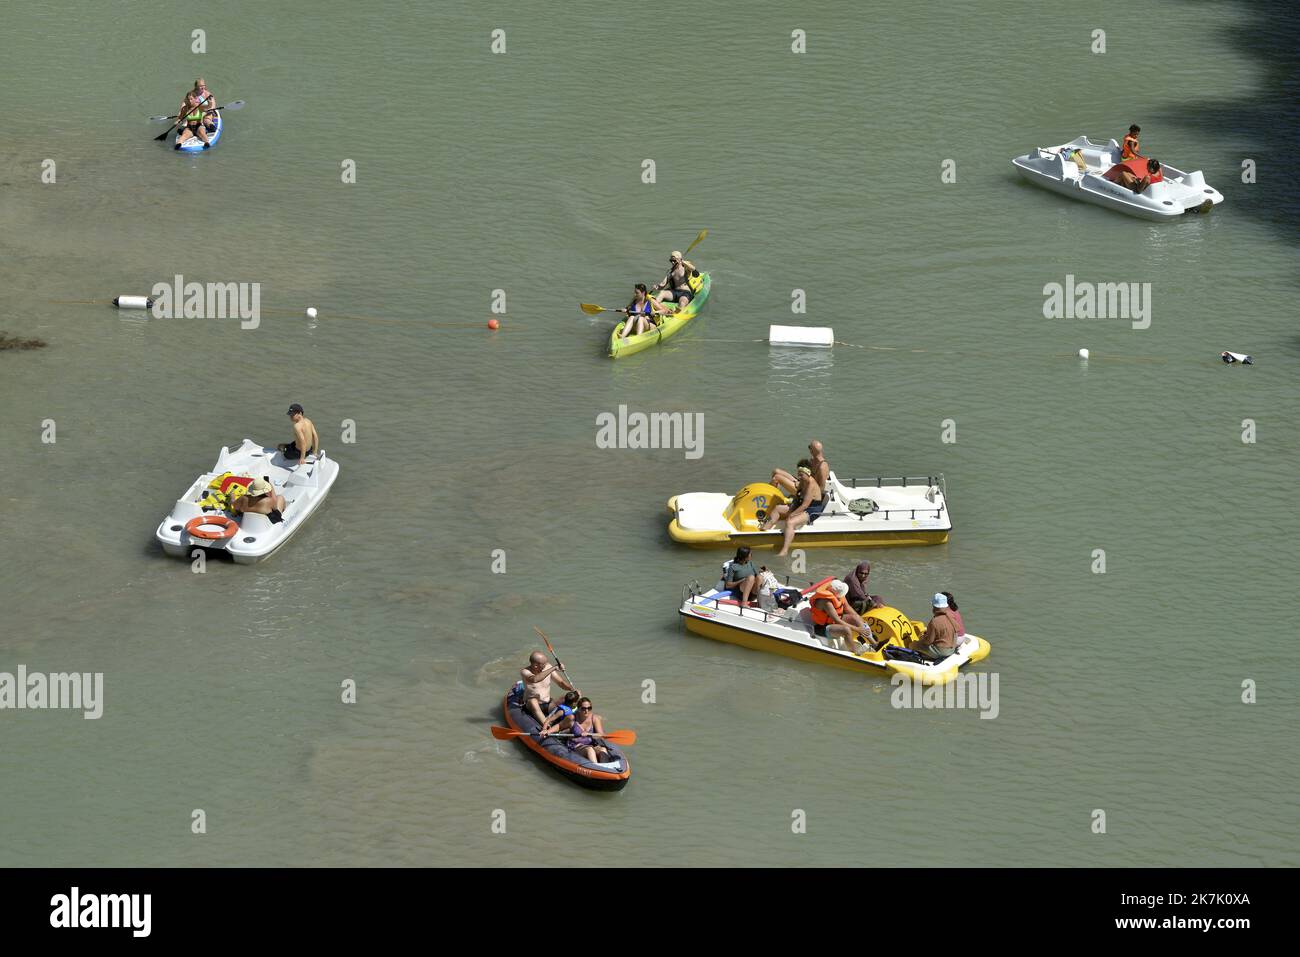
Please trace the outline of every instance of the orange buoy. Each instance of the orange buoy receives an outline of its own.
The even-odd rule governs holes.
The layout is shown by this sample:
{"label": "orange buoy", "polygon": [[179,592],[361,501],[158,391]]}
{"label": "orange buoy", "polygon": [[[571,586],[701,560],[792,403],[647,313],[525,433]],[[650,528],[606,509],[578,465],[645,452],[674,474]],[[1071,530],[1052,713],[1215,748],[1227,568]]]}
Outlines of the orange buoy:
{"label": "orange buoy", "polygon": [[[239,525],[232,519],[223,515],[213,516],[204,515],[192,519],[185,525],[185,532],[194,538],[218,541],[224,541],[233,537],[239,531]],[[208,531],[204,527],[216,527],[220,531]]]}
{"label": "orange buoy", "polygon": [[490,330],[495,330],[499,329],[500,323],[496,318],[489,318],[487,325]]}

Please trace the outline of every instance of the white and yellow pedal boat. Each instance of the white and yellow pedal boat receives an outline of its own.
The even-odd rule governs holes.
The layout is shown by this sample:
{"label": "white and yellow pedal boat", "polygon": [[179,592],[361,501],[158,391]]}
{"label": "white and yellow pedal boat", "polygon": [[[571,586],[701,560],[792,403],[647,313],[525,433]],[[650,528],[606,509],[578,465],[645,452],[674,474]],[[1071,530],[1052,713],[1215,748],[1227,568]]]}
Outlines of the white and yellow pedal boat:
{"label": "white and yellow pedal boat", "polygon": [[[797,529],[793,542],[798,547],[837,546],[937,545],[946,542],[952,526],[946,502],[944,476],[878,477],[840,482],[832,471],[824,510],[810,523]],[[778,547],[782,540],[782,525],[764,531],[759,526],[774,508],[789,501],[781,489],[766,483],[753,483],[731,496],[724,493],[683,493],[668,500],[667,509],[672,518],[668,527],[670,538],[679,543],[707,547],[746,545],[755,548]]]}
{"label": "white and yellow pedal boat", "polygon": [[714,588],[704,591],[697,583],[686,587],[679,613],[689,631],[713,639],[810,662],[816,662],[860,672],[889,676],[900,673],[923,685],[942,685],[952,680],[964,666],[983,660],[991,652],[988,641],[971,634],[960,636],[956,653],[938,662],[921,661],[908,647],[924,633],[925,623],[912,620],[894,607],[875,608],[863,616],[878,641],[885,641],[879,650],[855,654],[842,639],[816,637],[812,623],[810,597],[817,589],[833,580],[829,577],[800,590],[800,600],[790,608],[762,607],[741,607],[727,591]]}

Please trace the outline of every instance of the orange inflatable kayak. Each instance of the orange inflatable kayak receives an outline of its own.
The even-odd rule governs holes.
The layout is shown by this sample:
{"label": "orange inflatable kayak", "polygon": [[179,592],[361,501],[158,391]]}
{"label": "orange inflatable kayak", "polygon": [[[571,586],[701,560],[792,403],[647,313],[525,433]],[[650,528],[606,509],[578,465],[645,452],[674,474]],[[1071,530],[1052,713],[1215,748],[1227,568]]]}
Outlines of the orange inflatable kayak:
{"label": "orange inflatable kayak", "polygon": [[578,785],[597,790],[622,790],[630,778],[630,764],[624,751],[613,744],[606,745],[617,760],[611,763],[591,763],[567,746],[567,739],[550,737],[541,739],[532,734],[539,726],[534,718],[522,710],[520,698],[514,689],[504,699],[503,712],[506,725],[513,731],[530,731],[515,738],[543,762]]}

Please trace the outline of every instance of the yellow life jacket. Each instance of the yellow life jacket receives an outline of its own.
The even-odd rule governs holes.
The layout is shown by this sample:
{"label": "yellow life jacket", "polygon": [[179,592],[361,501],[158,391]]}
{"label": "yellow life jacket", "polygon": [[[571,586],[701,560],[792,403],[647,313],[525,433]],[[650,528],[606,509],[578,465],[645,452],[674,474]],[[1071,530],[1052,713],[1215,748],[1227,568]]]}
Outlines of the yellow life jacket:
{"label": "yellow life jacket", "polygon": [[[232,511],[234,501],[243,495],[247,494],[247,487],[252,481],[252,477],[236,477],[234,472],[227,471],[214,478],[208,485],[198,503],[203,508],[215,508],[225,511]],[[226,486],[224,491],[222,485]]]}

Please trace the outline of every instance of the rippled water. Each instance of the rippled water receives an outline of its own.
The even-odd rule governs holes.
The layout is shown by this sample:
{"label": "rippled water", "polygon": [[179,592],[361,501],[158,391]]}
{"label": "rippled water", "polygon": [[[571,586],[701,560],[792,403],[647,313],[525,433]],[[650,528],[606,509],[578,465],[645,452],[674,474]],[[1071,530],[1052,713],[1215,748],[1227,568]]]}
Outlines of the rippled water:
{"label": "rippled water", "polygon": [[[105,716],[3,711],[1,864],[512,864],[561,856],[579,864],[1297,864],[1295,663],[1283,610],[1296,578],[1296,470],[1295,189],[1280,160],[1295,144],[1294,14],[1236,3],[1157,4],[1137,23],[1120,4],[1052,10],[1029,4],[761,9],[734,3],[672,8],[697,28],[642,56],[643,14],[617,6],[571,3],[562,18],[528,7],[237,4],[209,18],[207,55],[188,53],[189,22],[164,5],[135,4],[92,22],[37,6],[8,12],[0,49],[7,92],[0,156],[0,330],[47,339],[48,349],[0,355],[0,670],[104,671]],[[724,554],[678,549],[666,539],[663,501],[681,490],[729,491],[795,459],[816,435],[840,475],[945,472],[956,528],[948,546],[875,551],[874,589],[917,617],[936,588],[951,589],[993,654],[978,670],[1000,676],[1000,716],[892,709],[888,684],[688,636],[676,624],[682,582],[710,578]],[[158,552],[151,534],[172,501],[227,443],[285,441],[285,403],[303,402],[343,471],[326,505],[279,556],[253,568],[214,561],[201,576]],[[543,628],[610,725],[637,729],[633,783],[618,796],[581,793],[489,736],[502,692],[535,644]],[[1114,136],[1137,120],[1148,152],[1205,173],[1227,201],[1208,218],[1149,225],[1039,191],[1012,176],[1010,156],[1081,134]],[[609,323],[582,315],[578,300],[613,305],[707,226],[693,258],[714,274],[713,296],[695,327],[654,351],[614,363],[602,356]],[[261,327],[120,315],[102,302],[180,273],[197,280],[262,282]],[[222,101],[245,99],[217,151],[183,159],[151,142],[146,116],[167,110],[197,69]],[[618,408],[705,413],[704,454],[596,449],[595,416]],[[1042,318],[1044,284],[1079,280],[1152,282],[1153,324]],[[768,323],[831,325],[843,345],[827,355],[769,349]],[[805,578],[846,571],[859,551],[813,550]],[[61,118],[92,89],[91,137]],[[485,331],[493,289],[508,294],[503,329]],[[1223,349],[1253,353],[1249,370],[1217,363]],[[507,55],[487,51],[494,27],[507,29]],[[1258,184],[1239,182],[1243,157],[1259,162]],[[1108,29],[1107,55],[1088,52],[1096,27]],[[192,809],[206,810],[208,834],[190,834]],[[57,184],[39,183],[43,158],[57,161]],[[807,315],[790,314],[792,289],[807,292]],[[508,837],[490,831],[493,810],[507,811]],[[808,53],[789,53],[794,28],[807,31]],[[941,160],[957,161],[957,183],[939,182]],[[1090,833],[1093,810],[1107,811],[1107,835]],[[793,809],[808,813],[807,834],[790,833]],[[1258,682],[1258,704],[1240,703],[1244,680]],[[343,419],[356,421],[356,444],[338,441]],[[358,682],[357,703],[339,703],[346,678]]]}

